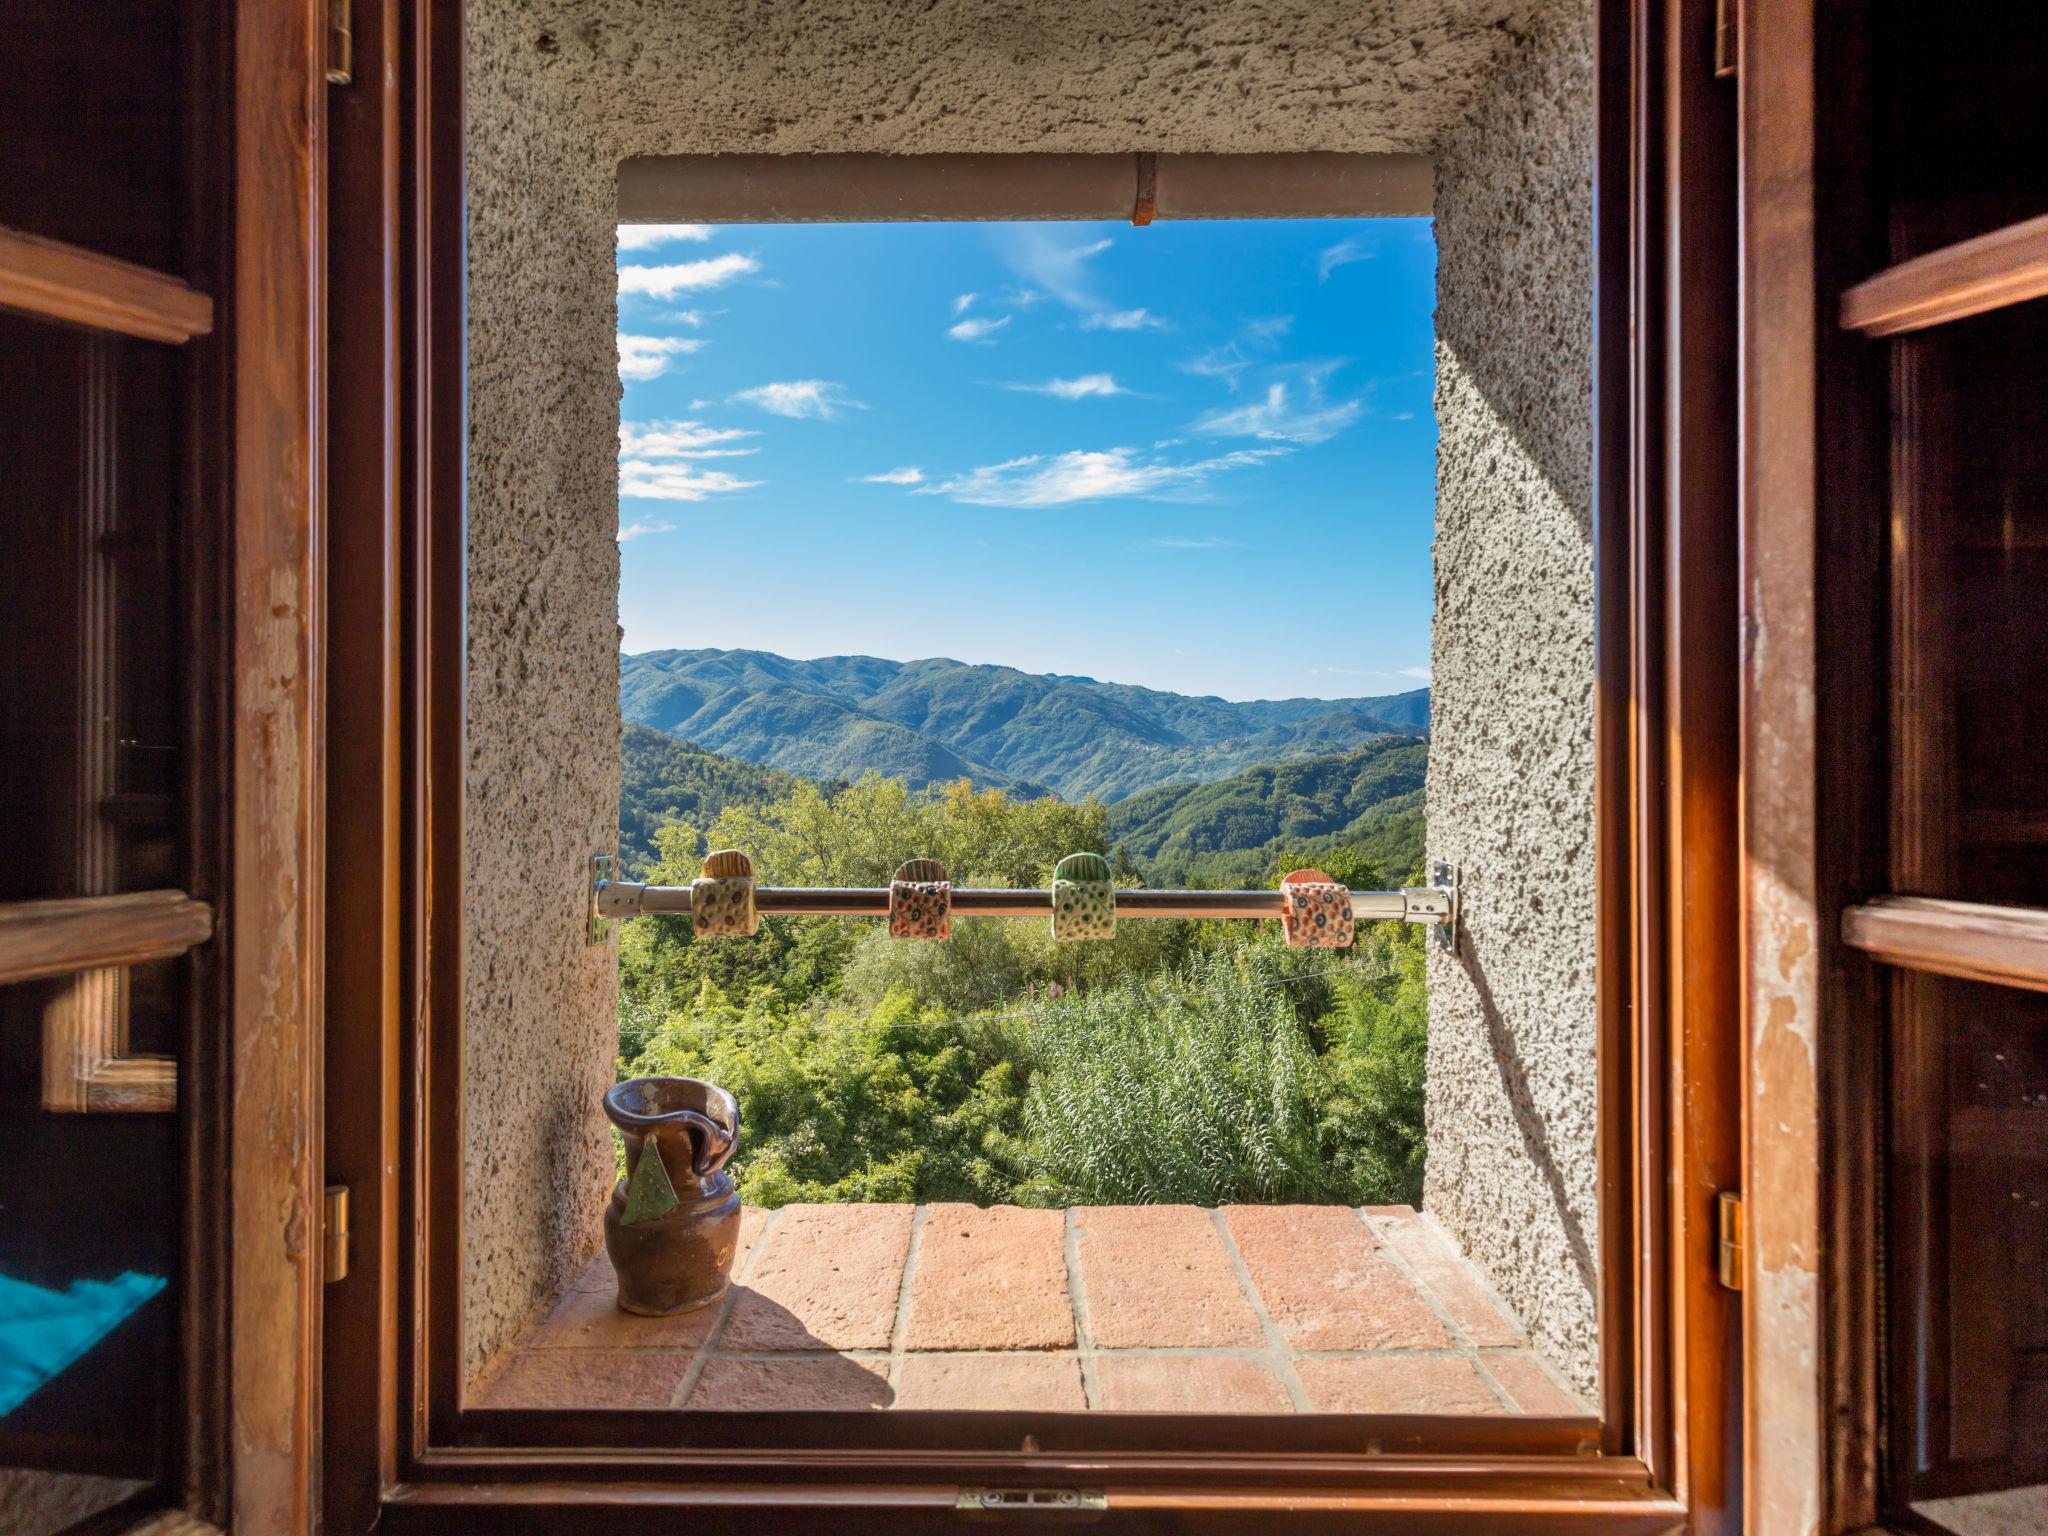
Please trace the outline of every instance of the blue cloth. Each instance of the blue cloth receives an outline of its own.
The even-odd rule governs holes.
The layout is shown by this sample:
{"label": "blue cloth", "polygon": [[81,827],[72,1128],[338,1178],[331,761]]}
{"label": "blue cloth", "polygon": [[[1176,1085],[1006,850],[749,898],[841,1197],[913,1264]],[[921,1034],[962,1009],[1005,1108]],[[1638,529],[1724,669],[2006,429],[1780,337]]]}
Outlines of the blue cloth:
{"label": "blue cloth", "polygon": [[165,1278],[126,1272],[110,1281],[79,1280],[62,1293],[0,1275],[0,1417],[6,1416],[48,1381],[62,1372],[167,1285]]}

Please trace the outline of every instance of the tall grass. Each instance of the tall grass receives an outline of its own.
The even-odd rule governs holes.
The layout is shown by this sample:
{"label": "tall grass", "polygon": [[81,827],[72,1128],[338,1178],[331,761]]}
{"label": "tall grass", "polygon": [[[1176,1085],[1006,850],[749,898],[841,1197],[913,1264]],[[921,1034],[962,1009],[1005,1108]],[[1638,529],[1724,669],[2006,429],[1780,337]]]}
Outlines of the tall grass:
{"label": "tall grass", "polygon": [[1068,1203],[1143,1203],[1313,1202],[1346,1199],[1342,1178],[1324,1157],[1318,1126],[1325,1075],[1288,998],[1274,987],[1252,984],[1226,959],[1215,957],[1182,974],[1127,981],[1043,1003],[1031,1034],[1033,1068],[1024,1104],[1024,1127],[1037,1173]]}

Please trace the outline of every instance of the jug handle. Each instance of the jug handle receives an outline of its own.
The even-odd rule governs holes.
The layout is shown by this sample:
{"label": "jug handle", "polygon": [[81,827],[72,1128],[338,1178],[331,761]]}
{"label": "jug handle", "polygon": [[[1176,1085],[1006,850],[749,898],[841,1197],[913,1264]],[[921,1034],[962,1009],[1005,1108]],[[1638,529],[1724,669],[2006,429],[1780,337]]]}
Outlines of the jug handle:
{"label": "jug handle", "polygon": [[707,1116],[693,1110],[679,1111],[674,1118],[693,1129],[693,1145],[692,1168],[696,1176],[702,1179],[722,1166],[736,1147],[738,1134],[737,1109],[735,1104],[735,1125],[731,1133]]}

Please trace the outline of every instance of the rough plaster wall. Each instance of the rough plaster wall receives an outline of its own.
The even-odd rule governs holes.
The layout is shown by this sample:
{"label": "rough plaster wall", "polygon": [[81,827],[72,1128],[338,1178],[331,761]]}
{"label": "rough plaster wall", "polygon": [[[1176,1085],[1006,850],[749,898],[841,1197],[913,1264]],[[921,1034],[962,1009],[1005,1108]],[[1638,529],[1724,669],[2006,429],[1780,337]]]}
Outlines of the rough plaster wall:
{"label": "rough plaster wall", "polygon": [[[613,950],[582,948],[580,859],[612,842],[618,782],[613,173],[625,155],[717,151],[1429,151],[1469,117],[1505,58],[1519,56],[1534,0],[1098,0],[936,0],[915,9],[878,0],[601,0],[473,0],[469,7],[471,320],[470,611],[466,1357],[480,1371],[582,1258],[613,1167],[597,1099],[612,1073]],[[1583,418],[1584,389],[1564,393]],[[1583,370],[1584,347],[1560,355]]]}
{"label": "rough plaster wall", "polygon": [[1469,122],[1437,146],[1438,295],[1436,412],[1439,426],[1432,742],[1427,798],[1429,856],[1461,867],[1466,925],[1462,954],[1431,953],[1425,1203],[1528,1323],[1539,1345],[1589,1393],[1596,1365],[1595,1084],[1593,750],[1593,568],[1591,538],[1591,7],[1580,2],[1557,6],[1500,66]]}
{"label": "rough plaster wall", "polygon": [[532,79],[525,22],[501,26],[517,9],[495,3],[474,6],[468,65],[470,99],[469,556],[465,956],[465,1303],[467,1369],[477,1373],[552,1291],[588,1258],[613,1169],[613,1147],[598,1102],[614,1076],[615,946],[585,946],[587,857],[615,846],[619,777],[616,477],[617,383],[613,326],[609,188]]}
{"label": "rough plaster wall", "polygon": [[150,1485],[143,1481],[17,1468],[0,1468],[0,1530],[11,1536],[56,1536],[82,1521],[142,1491]]}

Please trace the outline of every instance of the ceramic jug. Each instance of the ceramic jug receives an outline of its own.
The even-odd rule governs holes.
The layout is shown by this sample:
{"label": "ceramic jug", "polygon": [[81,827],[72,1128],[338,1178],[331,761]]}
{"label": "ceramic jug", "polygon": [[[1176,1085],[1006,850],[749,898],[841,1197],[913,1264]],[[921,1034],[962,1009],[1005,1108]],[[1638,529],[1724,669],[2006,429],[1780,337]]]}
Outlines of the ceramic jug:
{"label": "ceramic jug", "polygon": [[740,1220],[740,1198],[724,1166],[737,1144],[741,1117],[735,1098],[717,1086],[690,1078],[650,1077],[621,1081],[606,1092],[603,1109],[626,1143],[626,1176],[618,1181],[604,1215],[605,1240],[618,1280],[618,1306],[632,1313],[660,1316],[699,1308],[720,1298],[728,1287]]}

